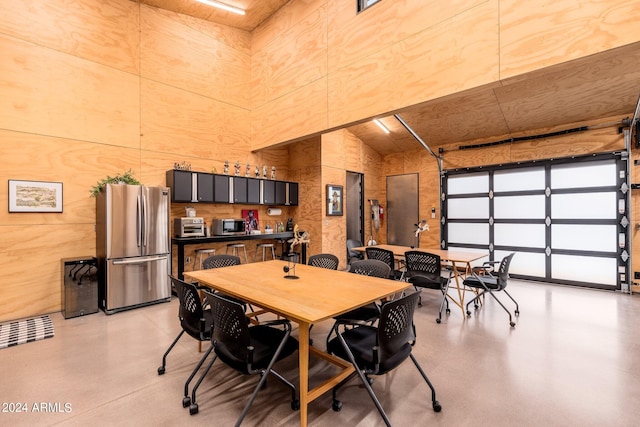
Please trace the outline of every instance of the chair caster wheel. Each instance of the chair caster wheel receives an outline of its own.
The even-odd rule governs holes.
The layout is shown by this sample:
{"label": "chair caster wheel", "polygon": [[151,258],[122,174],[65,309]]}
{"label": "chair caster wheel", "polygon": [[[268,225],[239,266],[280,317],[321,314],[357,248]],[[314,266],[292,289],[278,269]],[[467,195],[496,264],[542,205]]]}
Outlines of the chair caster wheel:
{"label": "chair caster wheel", "polygon": [[474,304],[474,310],[478,310],[479,306]]}
{"label": "chair caster wheel", "polygon": [[447,308],[446,310],[446,314],[450,314],[451,312],[451,310]]}
{"label": "chair caster wheel", "polygon": [[338,412],[342,409],[342,402],[338,400],[334,400],[332,406],[333,411]]}
{"label": "chair caster wheel", "polygon": [[300,408],[300,401],[296,399],[291,402],[291,409],[295,411],[299,410]]}
{"label": "chair caster wheel", "polygon": [[436,323],[440,324],[441,323],[441,319],[439,317],[437,320],[436,318]]}
{"label": "chair caster wheel", "polygon": [[513,329],[516,325],[515,322],[510,322],[510,325]]}
{"label": "chair caster wheel", "polygon": [[515,314],[517,317],[520,313],[519,310],[515,310]]}
{"label": "chair caster wheel", "polygon": [[468,311],[465,313],[467,314],[467,318],[470,318],[471,317],[471,313],[472,312]]}
{"label": "chair caster wheel", "polygon": [[373,385],[374,381],[374,379],[369,377],[366,377],[367,381],[369,385]]}
{"label": "chair caster wheel", "polygon": [[434,401],[436,402],[433,402],[433,408],[435,412],[439,412],[443,409],[438,401]]}
{"label": "chair caster wheel", "polygon": [[192,404],[189,408],[189,413],[190,415],[194,415],[198,413],[198,404],[196,403],[194,404]]}
{"label": "chair caster wheel", "polygon": [[160,367],[157,369],[158,375],[163,375],[165,373],[165,369],[164,367]]}
{"label": "chair caster wheel", "polygon": [[186,408],[190,406],[191,402],[191,398],[187,396],[185,397],[184,397],[182,402],[183,408]]}

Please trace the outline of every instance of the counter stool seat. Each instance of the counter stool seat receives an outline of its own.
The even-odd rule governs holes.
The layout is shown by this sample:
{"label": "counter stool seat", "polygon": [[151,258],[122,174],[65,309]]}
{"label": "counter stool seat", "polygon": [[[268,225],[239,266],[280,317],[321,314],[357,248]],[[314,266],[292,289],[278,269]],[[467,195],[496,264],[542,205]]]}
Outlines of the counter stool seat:
{"label": "counter stool seat", "polygon": [[199,265],[199,269],[202,270],[203,268],[203,263],[205,258],[216,254],[216,249],[208,248],[206,249],[198,249],[195,251],[196,257],[196,263],[194,263],[194,271],[195,269],[196,264]]}
{"label": "counter stool seat", "polygon": [[262,249],[262,261],[266,261],[266,256],[268,252],[267,252],[270,248],[272,259],[276,259],[275,250],[275,245],[272,243],[259,243],[257,244],[256,245],[256,249],[254,259],[254,261],[257,261],[259,248],[260,249]]}
{"label": "counter stool seat", "polygon": [[231,249],[232,251],[232,255],[236,256],[240,256],[239,251],[241,248],[244,252],[245,262],[249,263],[246,249],[246,245],[243,243],[239,243],[235,242],[237,243],[230,243],[226,245],[226,253],[229,254],[229,250]]}

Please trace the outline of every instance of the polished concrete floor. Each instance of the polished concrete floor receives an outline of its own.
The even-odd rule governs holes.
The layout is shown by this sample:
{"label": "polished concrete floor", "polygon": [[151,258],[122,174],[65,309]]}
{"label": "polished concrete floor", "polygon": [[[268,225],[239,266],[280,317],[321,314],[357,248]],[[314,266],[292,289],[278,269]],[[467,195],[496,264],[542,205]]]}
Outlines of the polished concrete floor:
{"label": "polished concrete floor", "polygon": [[[442,324],[435,324],[436,297],[425,290],[424,303],[415,316],[418,338],[414,353],[435,386],[443,409],[437,414],[431,408],[429,390],[409,361],[391,374],[376,378],[373,386],[394,426],[637,426],[640,420],[640,334],[639,330],[640,296],[513,281],[508,288],[521,305],[516,328],[509,328],[507,314],[491,299],[468,320],[455,305]],[[233,425],[258,378],[242,376],[218,362],[201,387],[198,399],[201,411],[193,417],[181,406],[183,383],[199,356],[196,342],[185,336],[169,357],[167,372],[162,377],[156,373],[163,353],[178,332],[177,301],[165,303],[108,316],[102,313],[66,320],[58,313],[52,314],[55,330],[54,338],[0,350],[1,392],[0,425],[129,426]],[[309,426],[380,426],[384,424],[364,389],[355,381],[341,391],[342,412],[332,411],[329,392],[309,405]],[[258,426],[296,426],[300,415],[290,409],[288,390],[276,381],[270,381],[251,409],[243,425]],[[278,371],[296,382],[296,356],[278,364]],[[311,377],[321,379],[333,371],[323,361],[312,359]],[[330,321],[313,327],[314,345],[323,348]]]}

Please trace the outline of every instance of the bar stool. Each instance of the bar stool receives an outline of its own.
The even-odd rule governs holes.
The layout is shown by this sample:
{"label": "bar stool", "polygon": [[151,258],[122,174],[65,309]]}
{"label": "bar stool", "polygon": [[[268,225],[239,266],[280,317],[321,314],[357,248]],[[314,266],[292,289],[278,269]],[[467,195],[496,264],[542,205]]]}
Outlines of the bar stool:
{"label": "bar stool", "polygon": [[271,251],[272,259],[276,259],[275,250],[275,245],[272,243],[260,243],[256,245],[256,248],[254,260],[255,261],[257,261],[258,254],[258,250],[262,248],[262,261],[266,261],[267,250],[270,249]]}
{"label": "bar stool", "polygon": [[194,263],[194,271],[197,263],[199,265],[199,269],[202,270],[203,269],[203,265],[204,259],[216,254],[216,249],[199,249],[195,251],[196,257],[196,263]]}
{"label": "bar stool", "polygon": [[232,255],[239,256],[239,249],[241,249],[244,251],[245,263],[249,263],[245,244],[243,243],[230,243],[226,245],[226,253],[229,254],[229,249],[232,249]]}

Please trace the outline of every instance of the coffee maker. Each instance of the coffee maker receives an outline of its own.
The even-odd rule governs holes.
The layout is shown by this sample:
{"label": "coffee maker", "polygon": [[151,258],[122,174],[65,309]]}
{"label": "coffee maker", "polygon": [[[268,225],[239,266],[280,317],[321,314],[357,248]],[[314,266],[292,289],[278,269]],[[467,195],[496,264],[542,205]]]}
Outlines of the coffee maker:
{"label": "coffee maker", "polygon": [[291,218],[288,218],[286,226],[286,230],[287,232],[291,232],[295,229],[294,228],[293,218],[289,217]]}

